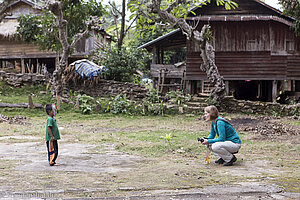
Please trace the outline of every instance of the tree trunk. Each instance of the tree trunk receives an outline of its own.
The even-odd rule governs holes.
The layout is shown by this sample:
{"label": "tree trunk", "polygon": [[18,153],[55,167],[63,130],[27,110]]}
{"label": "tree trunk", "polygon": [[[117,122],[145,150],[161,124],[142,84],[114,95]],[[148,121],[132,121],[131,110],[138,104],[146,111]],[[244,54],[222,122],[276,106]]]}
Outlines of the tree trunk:
{"label": "tree trunk", "polygon": [[120,50],[122,46],[125,34],[125,25],[126,9],[126,4],[125,0],[122,0],[122,11],[121,16],[122,14],[121,18],[122,16],[121,21],[121,26],[120,37],[118,41],[118,49]]}
{"label": "tree trunk", "polygon": [[59,32],[59,36],[60,42],[62,46],[62,53],[53,75],[52,85],[54,89],[54,95],[57,97],[63,97],[64,85],[63,87],[62,77],[65,70],[68,64],[68,58],[73,50],[80,39],[84,37],[88,34],[90,29],[98,30],[99,26],[99,21],[97,18],[93,18],[90,21],[86,22],[86,31],[85,29],[82,33],[78,33],[73,37],[73,41],[70,45],[68,41],[67,25],[67,21],[66,21],[63,16],[62,3],[63,2],[55,1],[49,4],[50,11],[51,10],[56,16],[56,25],[58,28]]}
{"label": "tree trunk", "polygon": [[213,46],[209,43],[209,39],[207,36],[207,32],[210,28],[209,25],[203,25],[201,32],[192,28],[185,20],[181,18],[179,19],[167,12],[167,10],[160,10],[160,4],[153,4],[153,12],[157,13],[160,17],[167,20],[173,24],[178,25],[186,36],[188,40],[192,40],[200,46],[201,52],[201,57],[204,63],[199,67],[202,71],[206,72],[207,76],[210,81],[214,86],[213,90],[211,92],[211,96],[214,101],[220,102],[225,95],[225,85],[223,77],[219,74],[217,66],[215,63],[215,54]]}
{"label": "tree trunk", "polygon": [[[205,39],[200,45],[201,52],[201,56],[203,61],[203,64],[199,67],[202,71],[206,72],[207,76],[210,81],[214,86],[214,87],[211,92],[211,96],[213,100],[219,102],[224,98],[225,94],[225,87],[224,78],[221,76],[215,63],[215,52],[213,47],[209,42],[209,41]],[[206,31],[210,28],[209,25],[204,25],[202,29],[201,33],[202,37]]]}

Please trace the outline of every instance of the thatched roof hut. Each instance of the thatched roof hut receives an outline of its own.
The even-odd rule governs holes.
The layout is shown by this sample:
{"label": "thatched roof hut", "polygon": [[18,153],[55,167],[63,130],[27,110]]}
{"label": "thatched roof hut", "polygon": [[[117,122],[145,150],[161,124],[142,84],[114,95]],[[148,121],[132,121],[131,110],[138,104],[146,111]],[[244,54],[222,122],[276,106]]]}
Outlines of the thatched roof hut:
{"label": "thatched roof hut", "polygon": [[17,20],[18,17],[23,14],[29,14],[31,13],[36,14],[40,14],[41,12],[41,8],[33,2],[26,0],[18,0],[16,1],[15,1],[9,5],[7,11],[5,12],[10,14],[9,15],[5,17],[1,23],[0,24],[0,36],[7,37],[12,37],[16,32],[18,24],[19,24]]}

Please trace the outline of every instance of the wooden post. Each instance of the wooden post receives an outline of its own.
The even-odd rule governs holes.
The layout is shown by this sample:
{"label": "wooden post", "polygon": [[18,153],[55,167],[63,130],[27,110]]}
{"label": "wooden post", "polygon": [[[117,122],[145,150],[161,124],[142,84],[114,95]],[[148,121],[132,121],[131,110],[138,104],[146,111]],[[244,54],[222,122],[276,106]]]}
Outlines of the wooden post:
{"label": "wooden post", "polygon": [[36,74],[40,74],[39,73],[40,69],[39,71],[40,66],[37,58],[37,65],[36,70]]}
{"label": "wooden post", "polygon": [[300,92],[300,81],[296,80],[295,81],[295,92]]}
{"label": "wooden post", "polygon": [[229,95],[230,90],[229,85],[229,81],[225,81],[225,94],[228,95]]}
{"label": "wooden post", "polygon": [[293,80],[288,80],[288,91],[294,91],[294,87]]}
{"label": "wooden post", "polygon": [[30,109],[34,108],[34,105],[32,100],[32,96],[30,95],[29,94],[28,99],[29,103],[28,106]]}
{"label": "wooden post", "polygon": [[29,73],[31,73],[31,59],[29,59],[28,70]]}
{"label": "wooden post", "polygon": [[160,69],[159,71],[159,75],[158,79],[157,88],[156,87],[157,91],[159,91],[161,82],[162,71]]}
{"label": "wooden post", "polygon": [[157,50],[156,54],[157,56],[156,62],[159,64],[161,64],[160,61],[160,49],[159,48],[155,50]]}
{"label": "wooden post", "polygon": [[162,48],[161,51],[161,59],[160,57],[161,61],[161,62],[159,63],[164,64],[164,52]]}
{"label": "wooden post", "polygon": [[25,74],[25,62],[23,58],[22,57],[21,62],[22,74]]}
{"label": "wooden post", "polygon": [[192,84],[190,80],[189,79],[186,83],[186,88],[187,94],[191,94],[192,88]]}
{"label": "wooden post", "polygon": [[28,72],[29,74],[30,72],[30,68],[28,63],[26,63],[27,68]]}
{"label": "wooden post", "polygon": [[156,48],[155,46],[152,50],[153,57],[152,58],[152,64],[156,64],[156,56],[157,58],[156,53]]}
{"label": "wooden post", "polygon": [[273,81],[272,82],[272,100],[273,102],[276,101],[277,95],[277,81],[275,80]]}
{"label": "wooden post", "polygon": [[257,98],[260,98],[262,95],[261,96],[262,92],[262,84],[260,80],[258,84]]}
{"label": "wooden post", "polygon": [[165,79],[165,69],[162,69],[162,82],[161,84],[160,91],[162,94],[163,90]]}

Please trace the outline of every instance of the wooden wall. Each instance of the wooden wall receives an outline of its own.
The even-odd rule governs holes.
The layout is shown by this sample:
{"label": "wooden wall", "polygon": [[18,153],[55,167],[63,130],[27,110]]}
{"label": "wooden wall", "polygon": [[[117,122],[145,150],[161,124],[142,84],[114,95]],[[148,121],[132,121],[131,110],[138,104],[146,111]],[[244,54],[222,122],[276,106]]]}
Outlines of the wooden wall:
{"label": "wooden wall", "polygon": [[1,39],[0,40],[0,59],[4,59],[21,58],[35,58],[46,57],[44,58],[51,57],[55,57],[55,53],[48,52],[39,50],[38,46],[32,44],[24,43],[19,41],[11,40],[4,40],[3,38]]}
{"label": "wooden wall", "polygon": [[[215,48],[216,56],[216,61],[220,74],[227,80],[287,80],[291,79],[300,80],[300,37],[296,37],[293,31],[286,25],[277,22],[269,21],[253,21],[251,22],[210,22],[211,27],[214,39],[213,44]],[[207,79],[206,74],[200,70],[200,65],[202,61],[199,48],[192,42],[188,40],[187,45],[187,63],[186,76],[187,80],[202,80]],[[287,50],[288,46],[292,46],[292,51]],[[202,23],[199,27],[202,27]]]}
{"label": "wooden wall", "polygon": [[[226,80],[286,80],[286,71],[287,67],[286,56],[271,56],[269,52],[216,52],[216,63],[218,67],[220,73],[224,78]],[[194,52],[189,54],[188,53],[187,65],[187,69],[186,74],[187,80],[203,80],[207,79],[206,74],[200,70],[200,66],[203,60],[200,57],[200,52]]]}

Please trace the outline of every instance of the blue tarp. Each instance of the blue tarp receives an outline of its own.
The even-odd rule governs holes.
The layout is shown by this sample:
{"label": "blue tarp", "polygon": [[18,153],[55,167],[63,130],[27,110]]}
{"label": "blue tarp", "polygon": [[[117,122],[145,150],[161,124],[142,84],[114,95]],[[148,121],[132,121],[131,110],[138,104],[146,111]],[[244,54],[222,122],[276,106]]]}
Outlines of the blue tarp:
{"label": "blue tarp", "polygon": [[92,77],[97,76],[103,71],[104,71],[108,69],[104,66],[99,66],[96,64],[88,60],[84,59],[80,60],[78,60],[70,64],[75,66],[75,79],[79,74],[82,78],[87,77],[89,81]]}

